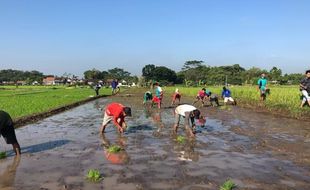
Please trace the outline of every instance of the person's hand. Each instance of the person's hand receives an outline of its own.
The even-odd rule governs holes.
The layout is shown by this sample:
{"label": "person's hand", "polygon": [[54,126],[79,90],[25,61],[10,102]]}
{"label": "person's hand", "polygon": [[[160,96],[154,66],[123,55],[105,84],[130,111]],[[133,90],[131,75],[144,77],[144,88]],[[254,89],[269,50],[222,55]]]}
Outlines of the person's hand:
{"label": "person's hand", "polygon": [[118,128],[119,132],[122,133],[124,132],[123,128],[119,127]]}

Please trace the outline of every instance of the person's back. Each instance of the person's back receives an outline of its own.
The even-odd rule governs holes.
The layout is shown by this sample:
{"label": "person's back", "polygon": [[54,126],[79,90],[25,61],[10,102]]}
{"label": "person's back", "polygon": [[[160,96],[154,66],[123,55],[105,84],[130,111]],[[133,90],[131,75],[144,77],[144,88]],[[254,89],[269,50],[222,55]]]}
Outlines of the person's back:
{"label": "person's back", "polygon": [[20,150],[20,146],[17,140],[15,133],[14,125],[12,119],[8,113],[2,110],[0,110],[0,136],[3,136],[7,144],[12,144],[14,152],[18,155],[21,153]]}
{"label": "person's back", "polygon": [[115,103],[110,103],[106,108],[106,112],[108,115],[117,117],[120,116],[123,111],[124,106],[122,104],[118,103],[117,103],[113,102]]}
{"label": "person's back", "polygon": [[10,116],[7,112],[0,110],[0,131],[4,129],[4,127],[8,126],[13,125],[13,122]]}
{"label": "person's back", "polygon": [[197,109],[197,108],[191,105],[185,104],[181,105],[180,105],[176,107],[175,112],[175,113],[185,117],[185,112],[190,112]]}

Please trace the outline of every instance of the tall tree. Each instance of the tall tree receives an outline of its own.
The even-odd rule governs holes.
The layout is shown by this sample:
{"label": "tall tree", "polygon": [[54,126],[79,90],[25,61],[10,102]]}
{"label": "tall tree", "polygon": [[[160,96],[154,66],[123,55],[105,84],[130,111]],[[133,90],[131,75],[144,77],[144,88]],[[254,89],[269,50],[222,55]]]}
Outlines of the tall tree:
{"label": "tall tree", "polygon": [[117,68],[115,68],[108,70],[109,76],[109,77],[114,78],[119,80],[123,80],[130,76],[130,73],[121,68],[115,67]]}
{"label": "tall tree", "polygon": [[156,66],[152,64],[147,64],[149,65],[145,65],[142,70],[142,75],[145,79],[147,81],[152,80],[154,76],[153,76]]}
{"label": "tall tree", "polygon": [[186,70],[196,68],[202,66],[202,64],[205,62],[203,61],[192,60],[190,61],[186,61],[183,66],[182,69],[182,70]]}

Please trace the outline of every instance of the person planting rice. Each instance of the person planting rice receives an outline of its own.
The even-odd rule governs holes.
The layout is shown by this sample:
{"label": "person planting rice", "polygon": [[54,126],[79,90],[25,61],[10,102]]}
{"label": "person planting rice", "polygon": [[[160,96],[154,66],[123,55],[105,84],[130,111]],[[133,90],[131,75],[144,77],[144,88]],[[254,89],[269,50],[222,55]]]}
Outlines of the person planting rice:
{"label": "person planting rice", "polygon": [[100,129],[100,134],[104,133],[106,127],[113,119],[113,122],[116,126],[117,127],[119,132],[122,133],[126,130],[127,126],[125,120],[123,119],[127,116],[131,117],[131,109],[132,108],[123,106],[122,104],[113,102],[113,103],[110,104],[106,106],[106,108],[104,112],[104,116],[102,125]]}
{"label": "person planting rice", "polygon": [[153,100],[153,102],[158,104],[158,107],[160,110],[161,106],[163,97],[163,93],[162,89],[157,82],[153,85],[155,85],[155,97],[154,95],[152,102]]}
{"label": "person planting rice", "polygon": [[205,98],[206,99],[210,102],[211,106],[215,107],[213,106],[217,105],[215,106],[220,106],[219,103],[218,97],[217,95],[212,93],[211,91],[207,90],[206,89]]}
{"label": "person planting rice", "polygon": [[145,104],[150,101],[152,101],[153,97],[151,92],[150,91],[146,91],[144,94],[143,99],[143,104]]}
{"label": "person planting rice", "polygon": [[195,136],[194,132],[195,126],[195,119],[202,119],[200,116],[200,111],[195,107],[191,105],[183,104],[185,105],[180,105],[176,107],[175,111],[175,115],[174,130],[176,133],[179,126],[180,119],[183,118],[184,120],[185,130],[186,128],[189,132],[191,137],[193,137]]}
{"label": "person planting rice", "polygon": [[225,106],[228,101],[234,102],[233,103],[235,106],[236,104],[235,100],[231,97],[231,91],[225,87],[223,87],[222,96],[224,100],[224,104]]}
{"label": "person planting rice", "polygon": [[301,80],[300,85],[300,90],[302,94],[303,98],[302,96],[302,102],[300,107],[303,107],[305,104],[307,100],[309,106],[310,104],[310,70],[307,70],[305,73],[306,77],[305,78]]}
{"label": "person planting rice", "polygon": [[0,136],[3,136],[7,144],[12,144],[13,149],[16,155],[20,155],[21,153],[20,145],[19,144],[16,137],[13,122],[10,116],[7,112],[0,110]]}
{"label": "person planting rice", "polygon": [[196,99],[193,103],[193,106],[196,102],[201,101],[202,105],[203,108],[204,104],[204,100],[206,95],[206,90],[207,89],[203,88],[202,89],[198,91],[198,93],[196,97]]}
{"label": "person planting rice", "polygon": [[172,101],[171,105],[172,107],[175,103],[176,99],[178,99],[178,103],[180,103],[181,95],[177,87],[175,91],[175,92],[172,97]]}

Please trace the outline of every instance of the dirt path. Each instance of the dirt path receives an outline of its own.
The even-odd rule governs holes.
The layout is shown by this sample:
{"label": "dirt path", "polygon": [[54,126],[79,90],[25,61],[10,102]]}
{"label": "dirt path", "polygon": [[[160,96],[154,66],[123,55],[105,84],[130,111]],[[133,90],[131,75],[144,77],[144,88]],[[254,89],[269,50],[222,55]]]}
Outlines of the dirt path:
{"label": "dirt path", "polygon": [[[22,147],[23,154],[20,160],[16,159],[12,156],[0,161],[0,189],[21,189],[25,190],[42,189],[95,189],[130,189],[217,189],[228,177],[238,184],[239,189],[296,189],[301,190],[310,189],[310,123],[291,119],[286,119],[235,107],[230,107],[226,109],[206,107],[201,108],[203,115],[207,116],[206,127],[198,129],[195,140],[187,138],[186,143],[182,144],[177,143],[175,134],[171,133],[173,108],[169,107],[171,97],[165,97],[164,108],[160,110],[156,108],[148,110],[142,106],[142,93],[128,95],[121,95],[96,100],[30,125],[17,129],[17,135]],[[112,101],[116,101],[132,107],[133,117],[127,120],[130,127],[124,135],[119,136],[112,125],[108,127],[104,137],[100,138],[98,134],[98,129],[101,123],[102,115],[98,108]],[[98,183],[90,183],[85,180],[86,172],[92,168],[99,169],[105,179]],[[117,144],[123,147],[125,151],[117,155],[109,155],[102,144]],[[0,140],[1,150],[5,149],[12,155],[10,146],[5,145],[4,141]],[[192,99],[184,98],[183,102],[191,103]],[[183,126],[177,134],[184,135]]]}

